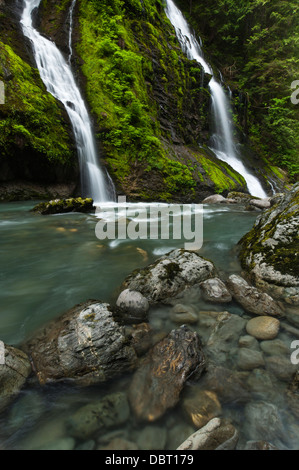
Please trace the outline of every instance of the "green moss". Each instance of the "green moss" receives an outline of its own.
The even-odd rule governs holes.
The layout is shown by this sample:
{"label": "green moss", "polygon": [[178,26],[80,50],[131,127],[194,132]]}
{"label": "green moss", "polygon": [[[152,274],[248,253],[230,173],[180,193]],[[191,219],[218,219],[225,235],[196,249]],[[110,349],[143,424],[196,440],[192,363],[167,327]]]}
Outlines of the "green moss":
{"label": "green moss", "polygon": [[10,73],[10,80],[5,82],[5,104],[0,106],[0,157],[10,156],[14,151],[16,142],[21,142],[22,147],[30,149],[48,160],[66,163],[70,161],[72,154],[70,148],[69,136],[62,119],[61,112],[55,99],[46,91],[37,71],[25,62],[14,52],[10,46],[0,42],[0,80],[5,80],[5,76]]}
{"label": "green moss", "polygon": [[[227,165],[223,162],[219,162],[213,161],[203,156],[200,157],[200,162],[203,168],[210,178],[215,184],[216,192],[221,193],[226,190],[231,191],[235,190],[238,186],[238,185],[246,187],[246,183],[243,177],[236,172],[235,172]],[[226,175],[222,167],[224,167],[227,173]]]}

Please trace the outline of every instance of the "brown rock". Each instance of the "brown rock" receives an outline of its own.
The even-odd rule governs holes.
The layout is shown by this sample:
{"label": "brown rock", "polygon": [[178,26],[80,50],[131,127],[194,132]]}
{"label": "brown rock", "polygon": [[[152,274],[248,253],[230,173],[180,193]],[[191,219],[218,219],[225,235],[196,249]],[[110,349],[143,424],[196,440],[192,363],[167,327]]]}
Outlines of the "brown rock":
{"label": "brown rock", "polygon": [[200,340],[197,334],[182,326],[180,329],[174,330],[163,340],[157,344],[152,349],[147,355],[141,365],[135,373],[130,387],[129,396],[129,400],[132,408],[137,418],[143,420],[151,422],[156,420],[162,416],[168,409],[173,407],[178,403],[181,392],[187,379],[194,374],[200,375],[204,369],[205,365],[205,358],[201,348]]}
{"label": "brown rock", "polygon": [[280,327],[280,322],[276,319],[271,317],[263,316],[259,316],[261,317],[254,318],[248,321],[246,328],[247,332],[251,335],[257,339],[262,340],[271,340],[277,337]]}

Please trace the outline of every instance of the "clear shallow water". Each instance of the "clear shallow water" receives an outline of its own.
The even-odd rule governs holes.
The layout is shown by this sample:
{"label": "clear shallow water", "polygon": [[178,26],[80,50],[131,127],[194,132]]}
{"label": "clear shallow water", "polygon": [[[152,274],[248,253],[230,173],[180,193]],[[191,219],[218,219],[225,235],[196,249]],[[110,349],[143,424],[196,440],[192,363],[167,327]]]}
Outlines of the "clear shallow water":
{"label": "clear shallow water", "polygon": [[[99,219],[91,214],[73,214],[42,217],[29,212],[34,203],[20,203],[0,204],[0,339],[9,344],[17,346],[27,338],[38,327],[57,317],[76,304],[91,299],[114,302],[118,288],[126,276],[135,269],[145,266],[174,248],[183,247],[184,241],[174,240],[99,241],[94,234]],[[73,443],[67,434],[65,426],[66,419],[79,407],[111,392],[127,389],[131,377],[124,377],[111,383],[83,390],[62,385],[42,387],[29,383],[11,409],[0,417],[0,447],[34,449],[64,446],[78,446],[80,442]],[[240,268],[236,255],[235,246],[242,236],[250,230],[258,213],[244,212],[240,206],[204,206],[204,242],[199,254],[213,261],[220,272],[227,274],[240,272]],[[195,431],[179,408],[164,416],[156,425],[167,437],[165,448],[172,449]],[[284,410],[284,418],[287,427],[286,442],[290,447],[299,448],[297,436],[298,427],[296,421],[285,409],[281,396],[287,384],[276,381],[273,385],[276,391],[270,402]],[[159,307],[151,311],[150,322],[157,332],[166,331],[178,327],[169,318],[168,307]],[[135,443],[146,428],[130,419],[126,424],[111,431]],[[200,301],[195,291],[194,297],[182,300],[201,310],[228,311],[245,315],[237,305],[217,306]],[[244,421],[244,408],[236,406],[223,408],[223,414],[241,426]],[[94,447],[104,446],[111,438],[103,436]],[[266,392],[258,392],[252,399],[269,398]],[[280,338],[287,344],[292,340],[283,333]],[[190,328],[200,331],[205,326],[200,323]],[[176,432],[179,438],[177,443],[173,436]],[[248,437],[244,429],[244,441]]]}

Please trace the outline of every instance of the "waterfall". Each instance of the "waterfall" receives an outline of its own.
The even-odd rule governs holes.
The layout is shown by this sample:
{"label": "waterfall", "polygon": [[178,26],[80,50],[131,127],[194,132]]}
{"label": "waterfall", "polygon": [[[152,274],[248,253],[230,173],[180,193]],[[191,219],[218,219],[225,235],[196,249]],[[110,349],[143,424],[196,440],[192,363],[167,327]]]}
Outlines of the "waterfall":
{"label": "waterfall", "polygon": [[212,75],[209,85],[212,99],[212,115],[214,120],[215,132],[211,139],[211,149],[216,155],[218,159],[226,162],[245,179],[248,190],[251,195],[263,198],[267,196],[258,178],[251,174],[245,167],[238,157],[238,152],[234,143],[233,134],[233,129],[230,118],[230,104],[222,87],[215,78],[211,67],[204,58],[201,46],[191,31],[189,26],[182,13],[176,6],[172,0],[166,0],[166,6],[165,11],[167,16],[174,28],[182,49],[186,56],[191,60],[196,60],[202,67],[205,73]]}
{"label": "waterfall", "polygon": [[69,56],[68,61],[70,65],[71,61],[73,53],[72,44],[73,26],[73,16],[74,10],[76,3],[77,0],[72,0],[72,2],[69,13],[69,44],[68,42],[69,50]]}
{"label": "waterfall", "polygon": [[[42,79],[48,91],[58,100],[63,103],[71,122],[78,153],[80,167],[82,188],[82,194],[87,197],[92,197],[95,203],[108,201],[114,199],[114,190],[111,191],[111,181],[107,182],[107,178],[103,170],[99,167],[95,142],[93,136],[91,121],[85,104],[74,78],[70,64],[65,59],[54,43],[43,36],[33,27],[32,13],[34,9],[39,7],[41,0],[25,0],[25,4],[21,19],[21,23],[24,35],[31,41],[35,60]],[[70,14],[71,24],[72,29],[72,18],[75,1],[73,1]]]}

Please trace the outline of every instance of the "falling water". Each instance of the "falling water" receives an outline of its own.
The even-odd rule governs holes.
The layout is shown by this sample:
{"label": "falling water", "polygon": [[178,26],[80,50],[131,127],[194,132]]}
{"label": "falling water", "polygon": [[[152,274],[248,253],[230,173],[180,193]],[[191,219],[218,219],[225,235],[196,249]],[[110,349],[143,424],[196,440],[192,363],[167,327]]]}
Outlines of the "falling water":
{"label": "falling water", "polygon": [[72,44],[73,26],[73,16],[74,10],[76,3],[77,0],[73,0],[70,8],[69,15],[69,25],[70,23],[69,30],[69,45],[68,43],[69,49],[69,57],[68,61],[70,65],[73,53]]}
{"label": "falling water", "polygon": [[[39,7],[41,0],[25,0],[25,6],[21,18],[21,22],[24,35],[32,41],[34,56],[42,79],[47,89],[55,98],[63,103],[69,116],[72,125],[78,153],[80,166],[82,186],[82,192],[84,196],[92,197],[96,203],[99,202],[108,201],[113,199],[110,189],[111,183],[107,185],[106,176],[98,165],[96,148],[93,136],[91,122],[83,99],[74,78],[70,65],[65,59],[54,43],[43,36],[33,27],[32,13],[34,9]],[[70,17],[72,19],[75,2],[73,2]]]}
{"label": "falling water", "polygon": [[209,85],[212,98],[212,113],[214,118],[215,128],[215,133],[212,137],[211,142],[212,142],[211,149],[216,154],[217,158],[227,163],[244,177],[249,191],[252,195],[263,198],[267,196],[258,179],[250,173],[248,171],[238,157],[238,153],[233,140],[233,131],[229,115],[230,104],[221,85],[217,81],[213,75],[213,71],[210,65],[205,61],[200,44],[192,33],[188,24],[181,12],[176,6],[172,0],[166,0],[166,14],[174,27],[183,51],[190,60],[196,60],[202,67],[205,73],[212,75]]}

